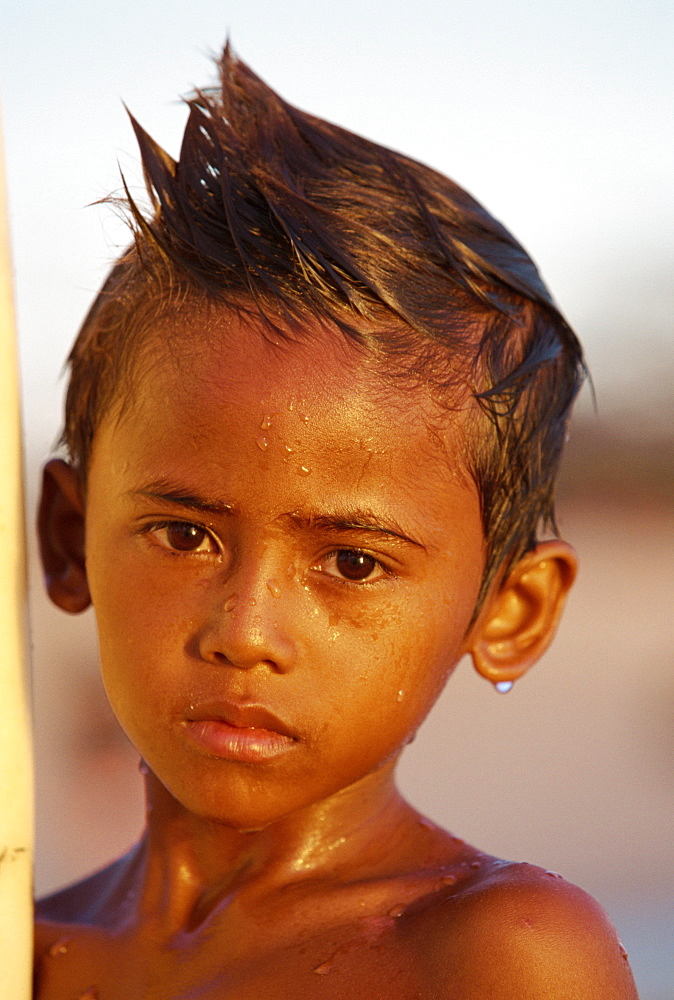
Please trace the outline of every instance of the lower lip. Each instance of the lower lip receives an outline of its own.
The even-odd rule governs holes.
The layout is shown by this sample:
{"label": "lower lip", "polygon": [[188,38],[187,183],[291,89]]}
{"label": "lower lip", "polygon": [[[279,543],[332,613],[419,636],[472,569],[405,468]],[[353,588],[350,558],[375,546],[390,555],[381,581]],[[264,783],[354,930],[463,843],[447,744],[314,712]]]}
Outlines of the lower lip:
{"label": "lower lip", "polygon": [[185,730],[190,740],[209,755],[228,760],[252,763],[270,759],[281,755],[293,747],[296,741],[291,737],[264,729],[252,728],[240,728],[218,720],[193,720],[185,723]]}

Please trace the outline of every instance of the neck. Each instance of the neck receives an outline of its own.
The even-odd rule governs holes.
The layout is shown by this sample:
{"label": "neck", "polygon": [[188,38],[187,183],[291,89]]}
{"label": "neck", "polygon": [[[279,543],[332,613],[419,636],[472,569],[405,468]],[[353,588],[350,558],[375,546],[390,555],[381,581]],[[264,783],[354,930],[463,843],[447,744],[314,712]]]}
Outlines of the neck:
{"label": "neck", "polygon": [[182,807],[150,771],[146,775],[147,827],[141,842],[130,857],[127,872],[133,882],[135,899],[145,919],[152,916],[171,926],[188,926],[203,919],[224,900],[251,893],[265,894],[304,880],[357,878],[359,873],[384,873],[387,858],[382,858],[381,842],[392,848],[403,840],[414,813],[401,798],[394,784],[394,761],[333,796],[273,822],[261,830],[245,832],[195,815]]}

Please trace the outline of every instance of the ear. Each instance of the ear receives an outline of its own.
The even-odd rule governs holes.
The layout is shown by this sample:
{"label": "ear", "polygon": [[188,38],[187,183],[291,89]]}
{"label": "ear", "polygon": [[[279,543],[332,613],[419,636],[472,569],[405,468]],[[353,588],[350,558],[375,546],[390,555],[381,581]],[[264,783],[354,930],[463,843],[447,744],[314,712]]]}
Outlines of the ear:
{"label": "ear", "polygon": [[86,572],[84,546],[84,503],[81,479],[77,471],[64,461],[56,459],[48,462],[44,469],[42,489],[37,523],[40,551],[47,591],[52,602],[60,608],[71,613],[79,613],[91,604]]}
{"label": "ear", "polygon": [[548,647],[553,637],[564,606],[567,594],[575,578],[578,561],[571,546],[559,539],[540,543],[523,557],[489,596],[470,635],[467,646],[477,672],[494,684],[516,681],[533,665]]}

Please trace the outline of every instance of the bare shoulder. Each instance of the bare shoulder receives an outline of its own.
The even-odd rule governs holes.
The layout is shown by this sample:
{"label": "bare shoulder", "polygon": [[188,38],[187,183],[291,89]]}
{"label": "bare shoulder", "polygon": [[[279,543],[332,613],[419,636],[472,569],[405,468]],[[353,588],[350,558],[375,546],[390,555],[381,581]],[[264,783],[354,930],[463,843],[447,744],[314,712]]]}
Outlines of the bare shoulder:
{"label": "bare shoulder", "polygon": [[45,956],[53,953],[65,939],[71,944],[80,939],[89,939],[107,931],[114,925],[125,890],[124,874],[127,868],[128,855],[87,878],[36,901],[35,908],[35,958],[38,965]]}
{"label": "bare shoulder", "polygon": [[424,916],[430,979],[437,996],[459,996],[464,1000],[488,997],[492,1000],[576,1000],[639,1000],[627,959],[614,928],[601,906],[590,896],[555,873],[527,864],[497,862],[485,865],[484,873],[461,889],[430,906]]}
{"label": "bare shoulder", "polygon": [[80,923],[85,924],[97,921],[103,908],[110,905],[119,892],[128,858],[124,857],[96,873],[76,883],[36,901],[35,908],[36,921],[50,923]]}

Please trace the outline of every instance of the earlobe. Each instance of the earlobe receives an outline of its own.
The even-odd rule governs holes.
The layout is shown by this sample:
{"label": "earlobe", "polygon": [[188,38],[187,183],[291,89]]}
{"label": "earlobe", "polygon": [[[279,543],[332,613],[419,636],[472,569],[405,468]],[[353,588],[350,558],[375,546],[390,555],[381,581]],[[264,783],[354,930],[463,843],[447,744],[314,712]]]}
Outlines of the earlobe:
{"label": "earlobe", "polygon": [[553,637],[562,612],[567,594],[575,578],[578,562],[573,549],[566,543],[558,540],[540,543],[516,564],[502,583],[488,599],[472,632],[468,647],[476,670],[494,685],[502,685],[501,690],[507,690],[506,683],[516,681],[533,665],[548,647]]}
{"label": "earlobe", "polygon": [[91,604],[86,572],[84,545],[84,503],[80,476],[70,465],[58,458],[48,462],[44,468],[42,489],[37,524],[40,552],[48,595],[56,606],[70,613],[79,613]]}

